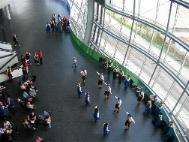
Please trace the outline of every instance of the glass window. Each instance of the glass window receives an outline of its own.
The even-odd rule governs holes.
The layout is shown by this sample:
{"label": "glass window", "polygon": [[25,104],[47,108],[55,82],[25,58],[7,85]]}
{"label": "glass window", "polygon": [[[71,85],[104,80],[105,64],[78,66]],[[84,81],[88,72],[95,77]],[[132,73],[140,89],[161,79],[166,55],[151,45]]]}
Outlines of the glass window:
{"label": "glass window", "polygon": [[176,22],[174,34],[178,37],[184,42],[187,44],[189,44],[189,19],[188,17],[189,13],[189,9],[185,8],[182,6],[178,6],[178,13],[176,18]]}
{"label": "glass window", "polygon": [[128,47],[125,43],[119,42],[118,43],[115,55],[115,58],[121,65],[123,62],[126,51]]}
{"label": "glass window", "polygon": [[123,17],[119,15],[109,11],[110,10],[106,10],[105,17],[105,25],[107,29],[108,27],[108,30],[118,35],[120,32],[121,27],[122,23],[121,25],[122,18]]}
{"label": "glass window", "polygon": [[[165,103],[169,108],[171,111],[175,105],[177,101],[181,95],[183,91],[183,90],[178,83],[174,82],[174,83],[170,91],[170,95],[169,93],[168,96],[166,100],[165,99]],[[166,84],[167,86],[167,83]]]}
{"label": "glass window", "polygon": [[160,73],[158,69],[157,71],[159,72],[159,74],[158,72],[156,76],[153,77],[155,78],[154,81],[155,81],[153,85],[152,86],[153,90],[155,91],[158,96],[160,96],[160,98],[164,99],[166,96],[170,88],[173,83],[174,80],[173,79],[169,74],[162,69],[160,68]]}
{"label": "glass window", "polygon": [[138,75],[140,71],[140,69],[144,61],[145,57],[143,54],[134,49],[131,49],[129,53],[128,52],[128,57],[126,62],[126,66],[128,66],[128,68],[136,74]]}
{"label": "glass window", "polygon": [[[189,99],[188,94],[185,93],[184,96],[187,96],[187,98],[185,97],[183,98],[186,98],[183,103],[181,106],[183,108],[179,108],[181,109],[178,115],[178,117],[177,117],[184,131],[187,132],[189,131],[189,124],[188,126],[189,122],[189,114],[188,116],[189,112]],[[189,133],[186,133],[188,136],[189,138]]]}
{"label": "glass window", "polygon": [[150,80],[152,74],[155,68],[156,65],[157,64],[148,58],[146,58],[146,59],[143,63],[143,65],[140,71],[140,77],[147,85]]}
{"label": "glass window", "polygon": [[126,12],[133,13],[133,5],[134,1],[132,0],[125,0],[124,5],[124,11]]}

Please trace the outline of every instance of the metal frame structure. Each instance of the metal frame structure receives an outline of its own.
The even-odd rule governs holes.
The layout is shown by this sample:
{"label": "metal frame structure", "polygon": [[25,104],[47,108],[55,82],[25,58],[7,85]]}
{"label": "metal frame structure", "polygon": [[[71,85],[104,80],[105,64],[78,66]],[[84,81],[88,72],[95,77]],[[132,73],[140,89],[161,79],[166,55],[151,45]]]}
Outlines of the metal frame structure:
{"label": "metal frame structure", "polygon": [[[167,111],[172,118],[174,119],[176,124],[178,124],[178,128],[184,141],[187,141],[186,136],[181,129],[180,125],[177,120],[177,117],[184,108],[187,101],[189,94],[189,81],[184,81],[178,76],[181,74],[181,70],[184,66],[185,62],[186,62],[189,50],[189,45],[176,36],[175,36],[173,32],[175,28],[175,24],[177,19],[178,9],[181,6],[189,10],[189,3],[182,0],[169,0],[170,3],[168,11],[168,16],[167,23],[166,27],[163,27],[157,23],[157,17],[159,10],[159,0],[157,1],[156,10],[156,16],[154,21],[142,17],[140,12],[140,8],[141,0],[138,0],[138,10],[138,14],[136,14],[136,2],[137,0],[133,0],[132,13],[126,12],[124,8],[120,9],[117,8],[112,5],[112,0],[108,0],[101,2],[97,0],[93,0],[93,7],[94,5],[93,14],[93,18],[86,18],[91,21],[83,21],[83,24],[86,24],[86,27],[92,27],[90,31],[85,31],[89,36],[90,34],[90,39],[86,44],[103,53],[105,47],[108,42],[107,38],[103,39],[104,47],[101,47],[102,38],[104,34],[114,39],[116,43],[113,55],[109,57],[114,58],[117,53],[118,47],[120,42],[126,45],[127,47],[125,51],[123,60],[120,64],[127,66],[128,59],[130,55],[130,50],[134,50],[140,53],[145,57],[141,65],[138,75],[140,79],[141,74],[148,59],[155,63],[155,66],[149,80],[146,84],[148,85],[152,92],[158,94],[153,90],[154,84],[156,84],[160,74],[164,71],[172,78],[173,82],[170,82],[170,86],[165,95],[164,102],[171,96],[171,93],[176,84],[178,86],[182,89],[182,92],[177,96],[178,98],[176,102],[171,109],[167,105]],[[180,67],[176,73],[170,68],[165,64],[165,60],[168,55],[169,51],[170,51],[171,41],[173,41],[176,43],[186,51],[185,55]],[[149,42],[149,46],[148,50],[145,50],[140,43],[136,43],[132,38],[137,34],[134,30],[135,23],[140,23],[152,29],[153,29],[152,35]],[[120,24],[121,24],[118,34],[112,30],[105,23],[105,14],[106,10],[110,11],[121,16]],[[155,57],[151,52],[151,48],[154,37],[154,32],[158,32],[164,35],[163,42],[160,51],[159,56]],[[127,36],[121,35],[121,33],[123,26],[123,17],[126,17],[132,21],[131,24],[130,32]],[[173,4],[176,5],[176,11],[174,17],[174,22],[173,27],[170,27],[170,20],[171,20]],[[168,46],[163,56],[163,54],[167,41],[168,39]],[[122,0],[124,6],[126,0]],[[80,0],[86,2],[90,0],[88,0]],[[88,9],[88,11],[90,16],[92,15]],[[76,0],[69,0],[73,2]],[[96,10],[95,8],[94,4],[96,6]],[[187,94],[187,96],[184,95]]]}

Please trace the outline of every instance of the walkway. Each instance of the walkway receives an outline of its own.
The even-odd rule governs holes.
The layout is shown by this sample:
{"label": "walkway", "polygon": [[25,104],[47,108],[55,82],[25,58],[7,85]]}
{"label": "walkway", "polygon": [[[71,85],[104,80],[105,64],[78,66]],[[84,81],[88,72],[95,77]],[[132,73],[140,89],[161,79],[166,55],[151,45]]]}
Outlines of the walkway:
{"label": "walkway", "polygon": [[[105,72],[101,68],[98,63],[89,58],[73,47],[70,36],[64,33],[62,34],[56,33],[47,35],[44,30],[44,26],[53,13],[59,13],[62,15],[68,14],[62,5],[62,3],[57,0],[12,0],[12,7],[11,5],[13,15],[12,28],[18,36],[21,43],[21,47],[18,52],[22,53],[27,50],[33,54],[35,50],[42,49],[45,54],[44,65],[40,67],[33,65],[31,72],[37,75],[37,85],[39,92],[39,102],[36,103],[38,113],[45,109],[52,111],[52,128],[47,130],[42,129],[37,131],[33,134],[27,133],[18,126],[20,131],[17,135],[15,142],[33,142],[36,135],[44,136],[45,142],[97,142],[104,141],[121,142],[125,141],[130,142],[158,142],[162,141],[159,130],[155,130],[151,122],[151,118],[145,118],[143,115],[144,106],[142,104],[138,109],[136,106],[136,98],[131,89],[124,91],[123,86],[119,86],[117,81],[113,81],[111,75],[109,76],[105,73],[105,79],[110,81],[114,95],[122,97],[123,103],[121,111],[118,115],[113,115],[113,109],[115,102],[113,95],[108,102],[104,102],[104,88],[100,90],[97,87],[97,78],[96,71]],[[91,94],[92,106],[88,108],[84,107],[84,99],[78,99],[76,92],[76,81],[80,79],[79,71],[84,67],[88,70],[88,75],[87,84],[84,90],[89,90]],[[124,124],[126,116],[125,109],[131,113],[132,113],[137,123],[127,132],[124,131]],[[93,111],[93,107],[98,104],[100,108],[101,119],[98,124],[94,124],[92,115]],[[111,134],[106,138],[102,138],[102,126],[107,120],[110,124]],[[79,62],[79,67],[75,72],[71,67],[72,59],[73,55],[77,57]],[[18,88],[15,87],[10,90],[13,90],[15,97],[19,95]],[[15,117],[20,125],[22,117],[16,115]]]}

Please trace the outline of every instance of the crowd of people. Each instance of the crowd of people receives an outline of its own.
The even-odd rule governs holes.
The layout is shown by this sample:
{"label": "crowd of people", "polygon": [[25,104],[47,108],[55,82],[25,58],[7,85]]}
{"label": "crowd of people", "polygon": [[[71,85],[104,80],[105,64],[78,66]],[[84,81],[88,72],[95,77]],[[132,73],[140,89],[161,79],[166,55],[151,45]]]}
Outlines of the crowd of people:
{"label": "crowd of people", "polygon": [[[87,107],[91,106],[92,103],[90,98],[91,96],[89,92],[90,91],[84,91],[84,89],[83,89],[87,81],[87,69],[84,69],[84,68],[80,71],[81,79],[77,84],[77,92],[78,98],[82,98],[83,95],[84,97],[85,106]],[[97,84],[98,88],[100,89],[104,87],[105,87],[105,93],[104,91],[105,100],[108,100],[112,95],[112,90],[110,84],[109,84],[105,81],[104,74],[99,72],[97,72],[98,79]],[[124,125],[126,130],[130,128],[131,124],[135,124],[135,121],[133,117],[130,113],[126,111],[126,117]],[[119,97],[115,96],[115,100],[114,113],[116,113],[116,114],[120,112],[120,110],[122,103],[122,99]],[[98,105],[95,105],[93,115],[94,122],[97,123],[100,119],[100,111]],[[107,136],[110,132],[110,127],[108,122],[105,122],[103,125],[103,136]],[[73,62],[72,67],[77,68],[78,64],[77,63],[77,58],[75,57],[73,57]],[[127,79],[127,82],[131,81],[129,80],[131,79]],[[129,85],[128,86],[129,88]]]}
{"label": "crowd of people", "polygon": [[[157,128],[161,128],[165,137],[165,141],[171,141],[173,140],[173,136],[167,134],[172,130],[174,125],[173,124],[171,120],[168,125],[163,118],[163,115],[160,109],[163,104],[163,102],[159,100],[157,96],[149,96],[145,95],[145,94],[142,87],[137,87],[132,80],[129,75],[125,75],[123,70],[122,67],[118,68],[118,66],[113,67],[112,61],[110,60],[104,59],[100,59],[100,63],[102,63],[102,65],[108,72],[109,74],[111,70],[113,73],[113,79],[118,79],[118,83],[121,84],[123,83],[126,90],[128,87],[132,87],[136,94],[137,99],[136,100],[138,108],[142,102],[145,104],[145,108],[143,112],[144,115],[152,115],[152,122]],[[87,77],[87,69],[82,69],[80,72],[81,77],[81,81],[78,81],[77,86],[77,93],[79,98],[83,97],[84,95],[85,104],[88,108],[92,103],[90,98],[89,91],[84,91],[84,87],[86,83]],[[112,90],[110,84],[109,84],[105,81],[104,74],[99,72],[97,72],[98,79],[97,84],[99,89],[105,87],[105,93],[104,91],[105,100],[108,100],[112,95]],[[130,124],[135,124],[135,121],[133,117],[130,112],[124,111],[126,112],[126,116],[124,126],[125,126],[125,130],[128,130],[132,125]],[[122,99],[120,97],[116,96],[115,95],[115,100],[114,113],[119,113],[121,108],[122,103]],[[100,111],[98,105],[95,104],[93,115],[94,121],[96,124],[100,119]],[[103,125],[103,136],[107,136],[111,132],[110,125],[107,121]],[[77,65],[78,67],[77,62],[73,61],[74,66],[76,69]],[[77,61],[76,57],[72,58]],[[159,104],[159,106],[156,105]]]}
{"label": "crowd of people", "polygon": [[[39,126],[43,125],[44,127],[51,128],[51,114],[49,111],[45,110],[42,111],[41,114],[37,114],[36,111],[36,107],[35,102],[39,99],[38,94],[38,90],[35,84],[37,77],[36,75],[32,75],[30,71],[30,67],[31,68],[33,64],[39,65],[43,65],[43,61],[44,53],[40,50],[39,50],[34,53],[33,59],[31,53],[27,51],[22,55],[21,56],[20,63],[18,66],[22,68],[23,76],[19,78],[19,82],[16,78],[15,81],[12,76],[12,67],[7,67],[6,73],[9,79],[9,83],[18,83],[20,92],[22,93],[16,99],[14,95],[14,97],[9,94],[5,83],[2,83],[0,87],[0,123],[0,136],[0,141],[5,142],[12,142],[13,140],[14,135],[18,132],[17,126],[12,119],[14,116],[18,111],[23,112],[24,112],[25,117],[22,123],[23,129],[25,129],[31,131],[35,131],[37,130]],[[36,142],[40,140],[40,142],[44,139],[38,136],[36,139]]]}
{"label": "crowd of people", "polygon": [[53,14],[50,20],[49,21],[48,23],[47,21],[46,27],[46,31],[47,33],[52,32],[64,32],[62,31],[69,33],[70,31],[70,25],[69,18],[65,16],[61,16],[59,13],[56,17],[56,14]]}

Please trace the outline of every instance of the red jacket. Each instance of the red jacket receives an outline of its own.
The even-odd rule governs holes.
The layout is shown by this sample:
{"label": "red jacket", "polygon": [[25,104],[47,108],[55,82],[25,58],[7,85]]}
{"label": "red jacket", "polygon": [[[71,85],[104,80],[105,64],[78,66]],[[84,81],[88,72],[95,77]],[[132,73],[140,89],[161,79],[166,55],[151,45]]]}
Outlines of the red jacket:
{"label": "red jacket", "polygon": [[44,58],[42,57],[44,56],[42,51],[39,51],[38,53],[38,57],[40,58]]}

